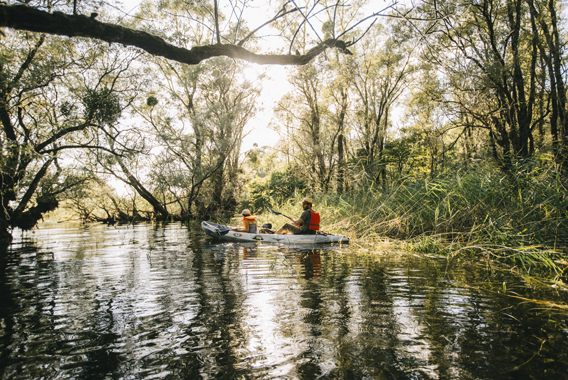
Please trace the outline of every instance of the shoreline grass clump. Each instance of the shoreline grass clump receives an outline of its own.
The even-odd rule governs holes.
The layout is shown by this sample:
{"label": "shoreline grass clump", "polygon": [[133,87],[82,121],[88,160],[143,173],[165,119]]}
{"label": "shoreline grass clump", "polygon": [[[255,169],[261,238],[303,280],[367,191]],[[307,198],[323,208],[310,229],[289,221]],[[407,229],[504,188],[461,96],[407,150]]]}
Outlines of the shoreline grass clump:
{"label": "shoreline grass clump", "polygon": [[[385,189],[371,186],[338,194],[319,195],[317,210],[324,215],[325,229],[335,232],[351,234],[354,239],[382,239],[387,238],[405,241],[405,246],[417,251],[444,255],[448,257],[466,252],[487,256],[529,270],[537,268],[548,270],[558,276],[565,276],[568,241],[568,201],[567,180],[560,167],[538,165],[533,162],[525,164],[506,174],[493,169],[480,168],[443,175],[433,179],[419,181],[409,179],[401,181]],[[295,215],[298,209],[296,204],[283,205],[284,210]]]}

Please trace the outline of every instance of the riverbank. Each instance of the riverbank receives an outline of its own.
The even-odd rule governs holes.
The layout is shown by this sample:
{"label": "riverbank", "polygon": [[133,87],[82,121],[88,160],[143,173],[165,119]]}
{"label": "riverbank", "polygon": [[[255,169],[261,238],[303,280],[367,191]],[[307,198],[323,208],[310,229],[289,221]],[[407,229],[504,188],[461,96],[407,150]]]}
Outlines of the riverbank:
{"label": "riverbank", "polygon": [[[452,260],[462,257],[480,257],[501,262],[523,273],[532,273],[549,280],[568,282],[568,193],[565,180],[554,171],[524,169],[515,174],[504,175],[500,172],[478,169],[463,173],[458,172],[431,180],[416,181],[408,179],[386,189],[370,186],[358,191],[345,192],[341,194],[315,195],[316,203],[315,209],[322,214],[322,224],[325,231],[349,235],[353,242],[381,242],[388,241],[410,251],[440,255]],[[300,206],[292,201],[282,205],[278,211],[295,217],[300,211]],[[265,213],[261,215],[262,223],[268,222],[277,225],[285,222],[284,218]]]}

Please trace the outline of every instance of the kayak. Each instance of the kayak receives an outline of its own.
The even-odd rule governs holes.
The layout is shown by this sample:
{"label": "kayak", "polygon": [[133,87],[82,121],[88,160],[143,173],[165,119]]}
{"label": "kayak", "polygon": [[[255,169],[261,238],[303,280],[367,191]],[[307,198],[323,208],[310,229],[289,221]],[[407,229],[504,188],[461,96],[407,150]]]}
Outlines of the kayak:
{"label": "kayak", "polygon": [[336,235],[319,233],[314,235],[303,235],[281,234],[283,235],[260,233],[252,233],[233,231],[230,227],[205,221],[201,223],[202,230],[209,236],[223,241],[244,242],[253,242],[257,241],[269,243],[298,244],[345,244],[349,243],[349,238],[341,235]]}

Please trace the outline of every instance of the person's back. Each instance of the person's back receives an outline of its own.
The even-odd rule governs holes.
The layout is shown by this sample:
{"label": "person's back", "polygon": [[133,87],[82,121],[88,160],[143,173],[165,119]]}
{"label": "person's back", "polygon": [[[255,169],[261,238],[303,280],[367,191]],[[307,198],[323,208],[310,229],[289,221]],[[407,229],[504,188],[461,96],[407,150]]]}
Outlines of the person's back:
{"label": "person's back", "polygon": [[258,230],[256,221],[257,217],[251,215],[250,210],[246,209],[244,209],[241,213],[243,217],[242,222],[243,220],[243,227],[240,227],[235,229],[236,231],[252,233],[255,234]]}
{"label": "person's back", "polygon": [[301,225],[299,234],[316,234],[319,229],[320,221],[320,214],[310,208],[305,210],[300,217],[303,221],[302,225]]}
{"label": "person's back", "polygon": [[256,216],[252,216],[249,210],[245,208],[242,212],[243,218],[244,232],[255,233],[257,233],[257,225],[256,221],[257,217]]}

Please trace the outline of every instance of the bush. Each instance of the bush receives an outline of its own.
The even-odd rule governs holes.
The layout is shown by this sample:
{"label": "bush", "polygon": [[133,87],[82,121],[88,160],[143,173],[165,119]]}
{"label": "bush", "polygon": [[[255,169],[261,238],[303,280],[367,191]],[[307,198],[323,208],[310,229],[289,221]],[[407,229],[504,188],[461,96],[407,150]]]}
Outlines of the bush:
{"label": "bush", "polygon": [[269,176],[252,181],[249,185],[250,190],[248,199],[243,202],[243,207],[250,208],[253,213],[264,208],[283,203],[288,198],[294,197],[298,194],[303,194],[307,188],[307,183],[297,168],[291,167],[287,167],[282,171],[273,171]]}

